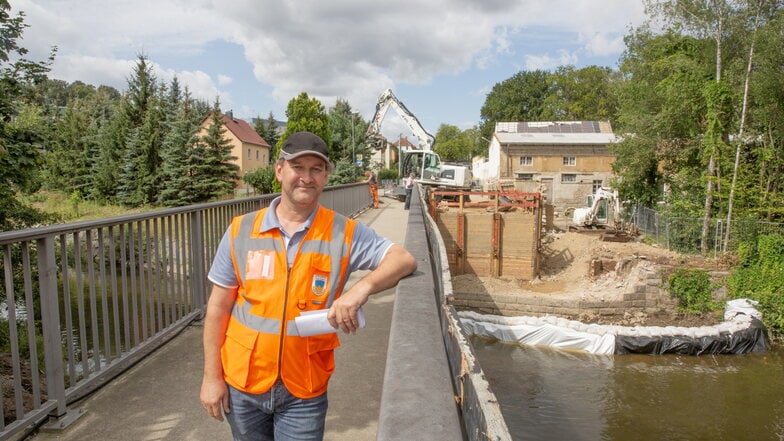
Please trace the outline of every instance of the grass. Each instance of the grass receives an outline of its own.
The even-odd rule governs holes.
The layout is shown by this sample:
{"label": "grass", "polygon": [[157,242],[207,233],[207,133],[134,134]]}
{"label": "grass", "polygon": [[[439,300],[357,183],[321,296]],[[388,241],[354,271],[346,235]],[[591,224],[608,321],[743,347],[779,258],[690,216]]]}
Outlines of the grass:
{"label": "grass", "polygon": [[40,191],[32,195],[24,196],[23,200],[41,211],[57,216],[60,222],[72,222],[105,218],[148,211],[153,210],[160,207],[148,206],[132,208],[116,205],[102,205],[90,200],[84,200],[58,192]]}

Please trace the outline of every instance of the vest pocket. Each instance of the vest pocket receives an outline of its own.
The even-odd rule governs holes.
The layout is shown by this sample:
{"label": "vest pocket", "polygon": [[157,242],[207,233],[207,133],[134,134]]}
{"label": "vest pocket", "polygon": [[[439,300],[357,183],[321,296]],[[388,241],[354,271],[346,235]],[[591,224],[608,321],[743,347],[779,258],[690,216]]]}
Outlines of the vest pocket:
{"label": "vest pocket", "polygon": [[226,333],[226,337],[221,350],[224,370],[224,374],[237,385],[243,388],[247,387],[248,380],[248,376],[251,366],[251,358],[259,333],[244,326],[230,323]]}
{"label": "vest pocket", "polygon": [[310,372],[312,384],[317,388],[319,384],[325,384],[335,367],[334,358],[334,349],[340,346],[339,337],[335,334],[324,334],[315,336],[307,337],[308,343],[308,353],[310,364]]}

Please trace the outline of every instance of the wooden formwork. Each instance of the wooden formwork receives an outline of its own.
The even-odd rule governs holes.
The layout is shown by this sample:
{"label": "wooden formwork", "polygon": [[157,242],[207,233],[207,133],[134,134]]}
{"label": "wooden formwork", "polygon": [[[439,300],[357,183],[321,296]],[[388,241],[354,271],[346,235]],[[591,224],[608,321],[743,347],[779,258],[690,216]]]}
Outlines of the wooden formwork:
{"label": "wooden formwork", "polygon": [[539,193],[525,193],[513,191],[495,192],[435,192],[430,195],[430,212],[436,222],[444,242],[451,272],[455,275],[470,273],[482,276],[511,277],[531,281],[539,275],[539,255],[542,218],[541,197]]}

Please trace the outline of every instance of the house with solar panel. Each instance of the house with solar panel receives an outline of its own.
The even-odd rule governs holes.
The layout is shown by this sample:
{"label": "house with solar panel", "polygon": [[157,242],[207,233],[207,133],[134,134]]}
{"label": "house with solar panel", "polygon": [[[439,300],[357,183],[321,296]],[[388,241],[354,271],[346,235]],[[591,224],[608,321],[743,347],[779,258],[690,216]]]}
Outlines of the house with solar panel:
{"label": "house with solar panel", "polygon": [[571,207],[579,207],[585,205],[586,198],[598,188],[610,186],[613,175],[611,165],[616,158],[609,148],[617,139],[608,121],[550,121],[544,122],[497,122],[490,142],[488,157],[473,162],[473,175],[487,191],[504,188],[527,192],[540,192],[546,205],[551,205],[557,214]]}

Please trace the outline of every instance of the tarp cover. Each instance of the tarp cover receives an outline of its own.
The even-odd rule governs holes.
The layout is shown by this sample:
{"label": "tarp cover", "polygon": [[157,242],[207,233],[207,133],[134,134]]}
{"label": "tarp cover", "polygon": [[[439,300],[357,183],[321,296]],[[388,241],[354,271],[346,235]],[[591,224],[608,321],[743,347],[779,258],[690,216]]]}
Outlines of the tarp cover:
{"label": "tarp cover", "polygon": [[755,308],[758,302],[747,299],[738,299],[727,302],[723,322],[717,325],[701,327],[647,327],[641,326],[629,327],[609,325],[588,324],[552,316],[537,317],[529,316],[510,317],[481,314],[463,310],[459,314],[464,331],[468,334],[494,338],[502,341],[533,345],[542,345],[565,349],[580,350],[597,354],[623,354],[634,353],[665,354],[669,353],[695,355],[708,354],[736,354],[767,351],[769,343],[766,329],[760,320],[762,315]]}

